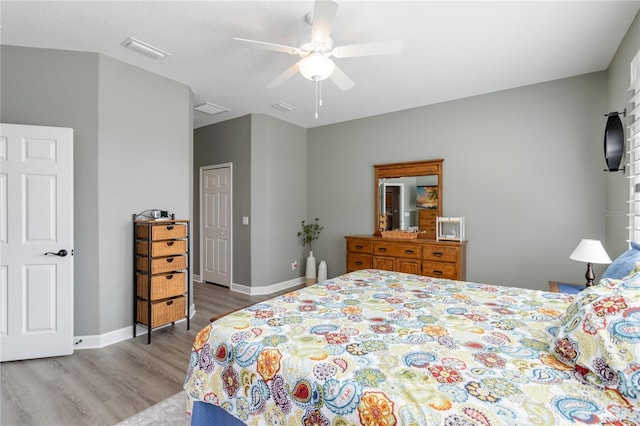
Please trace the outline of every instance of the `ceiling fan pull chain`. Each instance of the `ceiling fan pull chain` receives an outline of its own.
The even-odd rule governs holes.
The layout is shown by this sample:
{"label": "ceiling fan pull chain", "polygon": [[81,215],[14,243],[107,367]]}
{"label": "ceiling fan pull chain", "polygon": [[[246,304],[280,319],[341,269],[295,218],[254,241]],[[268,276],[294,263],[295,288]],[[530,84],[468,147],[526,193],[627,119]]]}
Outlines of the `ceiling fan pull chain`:
{"label": "ceiling fan pull chain", "polygon": [[314,102],[315,110],[315,119],[318,119],[318,83],[319,83],[318,79],[315,79],[315,104]]}
{"label": "ceiling fan pull chain", "polygon": [[322,98],[322,80],[320,80],[319,83],[319,106],[321,106],[323,105]]}

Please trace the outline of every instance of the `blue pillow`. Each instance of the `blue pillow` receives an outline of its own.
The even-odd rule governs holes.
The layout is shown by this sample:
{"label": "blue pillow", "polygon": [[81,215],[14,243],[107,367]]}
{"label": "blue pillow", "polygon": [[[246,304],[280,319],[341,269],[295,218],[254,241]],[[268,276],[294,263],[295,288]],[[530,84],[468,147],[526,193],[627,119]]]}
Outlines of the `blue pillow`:
{"label": "blue pillow", "polygon": [[620,279],[627,277],[633,270],[637,262],[640,261],[640,244],[632,241],[630,249],[622,254],[611,263],[601,277],[601,279],[605,278]]}

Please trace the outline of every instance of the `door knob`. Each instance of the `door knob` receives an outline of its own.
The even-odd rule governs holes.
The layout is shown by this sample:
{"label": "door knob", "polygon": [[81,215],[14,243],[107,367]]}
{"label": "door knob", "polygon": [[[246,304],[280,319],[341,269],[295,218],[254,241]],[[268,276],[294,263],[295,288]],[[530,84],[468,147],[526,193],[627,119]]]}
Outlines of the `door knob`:
{"label": "door knob", "polygon": [[63,257],[67,256],[68,252],[66,251],[68,250],[62,249],[56,253],[50,252],[46,252],[45,255],[53,255],[61,257]]}

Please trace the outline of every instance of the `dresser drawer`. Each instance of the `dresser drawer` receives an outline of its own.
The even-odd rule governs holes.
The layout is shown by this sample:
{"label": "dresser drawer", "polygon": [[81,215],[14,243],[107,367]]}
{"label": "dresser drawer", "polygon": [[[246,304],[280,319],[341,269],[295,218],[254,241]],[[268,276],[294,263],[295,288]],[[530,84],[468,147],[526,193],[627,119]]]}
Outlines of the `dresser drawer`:
{"label": "dresser drawer", "polygon": [[459,254],[458,253],[459,249],[456,247],[449,247],[437,245],[425,245],[423,248],[423,259],[426,260],[440,262],[455,262],[458,258]]}
{"label": "dresser drawer", "polygon": [[156,225],[138,225],[137,227],[136,234],[138,238],[148,238],[149,230],[151,228],[151,240],[161,240],[185,238],[187,235],[187,225],[183,223],[182,224],[166,223],[168,224]]}
{"label": "dresser drawer", "polygon": [[347,240],[347,252],[360,253],[372,253],[372,244],[370,241],[362,240]]}
{"label": "dresser drawer", "polygon": [[352,253],[347,253],[347,271],[353,271],[363,269],[370,269],[372,266],[372,257],[370,254]]}
{"label": "dresser drawer", "polygon": [[[151,283],[151,300],[164,299],[184,294],[185,292],[186,272],[175,272],[168,274],[153,275],[150,279]],[[148,286],[148,274],[137,274],[137,296],[144,299],[149,299]]]}
{"label": "dresser drawer", "polygon": [[[169,256],[179,254],[183,254],[187,252],[187,240],[167,240],[165,241],[151,242],[151,256],[154,257]],[[149,251],[148,249],[149,243],[146,241],[137,241],[137,253],[143,255],[149,255]]]}
{"label": "dresser drawer", "polygon": [[[186,269],[187,265],[187,259],[185,255],[180,255],[176,256],[173,256],[161,258],[153,258],[151,261],[151,273],[154,274],[162,273]],[[137,270],[143,272],[148,272],[148,257],[137,257]]]}
{"label": "dresser drawer", "polygon": [[422,261],[422,275],[434,277],[438,278],[453,279],[458,279],[457,266],[455,263],[434,262]]}
{"label": "dresser drawer", "polygon": [[422,249],[420,245],[397,243],[375,242],[373,245],[373,254],[376,255],[420,259],[422,256]]}

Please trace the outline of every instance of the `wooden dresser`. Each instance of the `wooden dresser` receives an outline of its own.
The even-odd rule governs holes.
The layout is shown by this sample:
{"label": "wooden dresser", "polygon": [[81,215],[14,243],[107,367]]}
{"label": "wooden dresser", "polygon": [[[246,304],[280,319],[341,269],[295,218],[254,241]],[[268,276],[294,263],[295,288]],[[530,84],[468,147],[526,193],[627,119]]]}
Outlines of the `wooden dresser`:
{"label": "wooden dresser", "polygon": [[436,240],[436,218],[438,214],[437,210],[433,209],[419,209],[418,212],[418,227],[421,233],[425,233],[426,238]]}
{"label": "wooden dresser", "polygon": [[374,268],[449,279],[466,280],[466,242],[448,241],[439,241],[428,239],[415,239],[411,240],[386,238],[375,236],[356,235],[352,236],[345,236],[347,248],[347,272],[351,272],[356,270]]}

